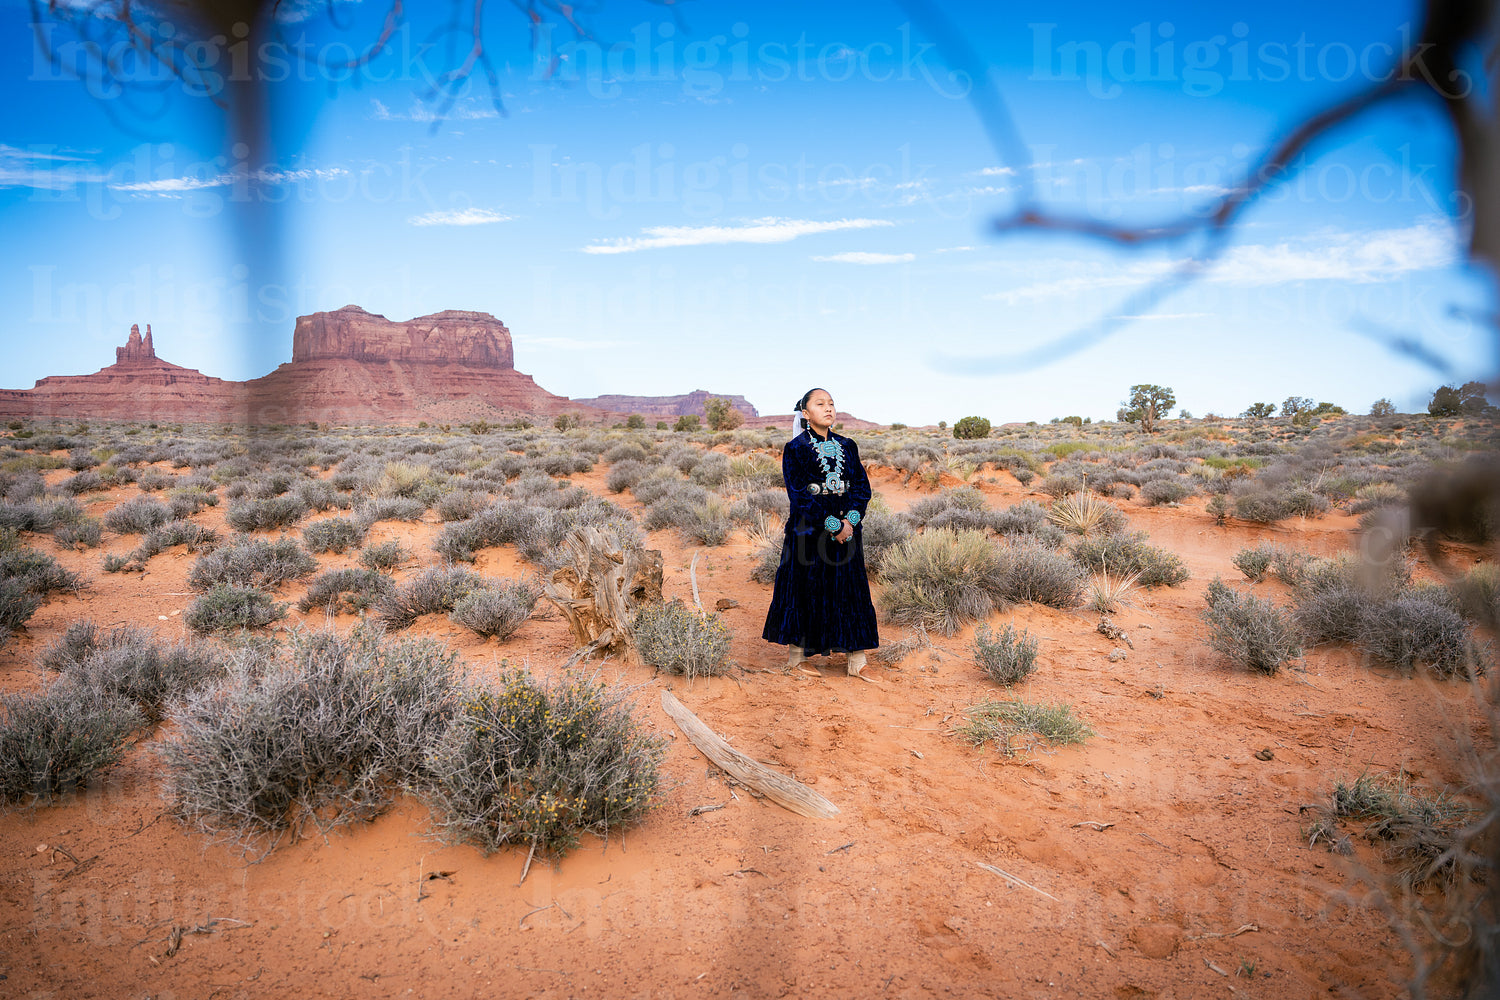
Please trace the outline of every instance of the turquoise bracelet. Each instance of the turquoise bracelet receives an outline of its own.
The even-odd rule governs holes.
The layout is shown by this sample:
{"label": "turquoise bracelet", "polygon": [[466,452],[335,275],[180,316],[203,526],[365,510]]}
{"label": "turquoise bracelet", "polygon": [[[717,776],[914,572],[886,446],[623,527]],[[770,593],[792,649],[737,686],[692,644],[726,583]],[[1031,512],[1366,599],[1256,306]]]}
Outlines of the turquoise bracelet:
{"label": "turquoise bracelet", "polygon": [[824,524],[826,529],[832,533],[837,533],[840,529],[841,523],[840,519],[832,515],[826,517]]}
{"label": "turquoise bracelet", "polygon": [[847,513],[846,518],[851,526],[857,526],[861,519],[860,514],[858,510],[852,510]]}

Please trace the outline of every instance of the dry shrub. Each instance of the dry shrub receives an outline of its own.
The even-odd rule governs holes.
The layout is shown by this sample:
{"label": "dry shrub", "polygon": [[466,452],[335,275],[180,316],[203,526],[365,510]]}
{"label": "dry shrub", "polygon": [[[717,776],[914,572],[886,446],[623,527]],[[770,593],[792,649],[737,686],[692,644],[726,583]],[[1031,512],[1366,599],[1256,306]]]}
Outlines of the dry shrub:
{"label": "dry shrub", "polygon": [[1023,680],[1035,671],[1039,645],[1038,639],[1025,630],[1018,631],[1008,622],[997,632],[992,632],[987,624],[981,624],[975,631],[972,648],[975,661],[991,680],[1008,687]]}
{"label": "dry shrub", "polygon": [[1275,675],[1282,665],[1300,656],[1302,651],[1297,628],[1288,614],[1274,603],[1226,586],[1216,577],[1209,585],[1205,594],[1208,608],[1199,615],[1209,628],[1206,643],[1240,665],[1262,674]]}
{"label": "dry shrub", "polygon": [[0,695],[0,802],[24,802],[41,800],[82,787],[95,775],[120,761],[128,735],[146,723],[138,707],[123,697],[96,690],[80,689],[66,683],[57,683],[38,693]]}
{"label": "dry shrub", "polygon": [[307,592],[298,603],[298,609],[304,613],[319,607],[332,614],[356,613],[367,610],[381,600],[393,594],[396,588],[387,575],[371,569],[346,568],[326,571],[311,581]]}
{"label": "dry shrub", "polygon": [[303,578],[314,572],[318,566],[317,560],[303,550],[294,538],[281,538],[274,542],[258,539],[248,539],[236,544],[225,546],[199,557],[189,573],[188,584],[195,590],[204,591],[216,585],[226,584],[239,586],[272,588],[289,581]]}
{"label": "dry shrub", "polygon": [[1139,585],[1147,587],[1163,585],[1176,586],[1186,581],[1190,575],[1182,560],[1176,554],[1149,544],[1146,532],[1138,531],[1082,539],[1074,546],[1073,557],[1082,565],[1091,571],[1119,574],[1136,574]]}
{"label": "dry shrub", "polygon": [[118,505],[105,514],[103,522],[107,529],[118,534],[142,534],[167,522],[172,519],[171,509],[159,500],[145,496],[137,496]]}
{"label": "dry shrub", "polygon": [[967,721],[954,730],[955,734],[977,748],[991,743],[1004,756],[1027,755],[1042,742],[1051,745],[1079,744],[1094,734],[1092,729],[1073,714],[1070,705],[1033,703],[1018,701],[989,701],[967,708]]}
{"label": "dry shrub", "polygon": [[1082,491],[1054,501],[1047,511],[1047,518],[1066,532],[1087,536],[1098,534],[1110,534],[1122,531],[1128,522],[1124,514],[1111,504],[1104,501],[1091,491]]}
{"label": "dry shrub", "polygon": [[201,635],[236,630],[260,628],[285,617],[287,605],[276,602],[270,594],[256,588],[219,584],[214,586],[193,602],[183,617],[189,628]]}
{"label": "dry shrub", "polygon": [[543,592],[537,581],[529,579],[517,580],[497,580],[487,580],[484,586],[470,591],[455,602],[449,617],[457,623],[484,637],[495,637],[503,641],[516,632],[530,617]]}
{"label": "dry shrub", "polygon": [[360,523],[348,518],[334,517],[317,521],[305,527],[302,532],[303,540],[308,550],[313,553],[330,553],[340,554],[359,545],[362,541],[366,530]]}
{"label": "dry shrub", "polygon": [[452,611],[459,600],[472,591],[484,587],[484,577],[465,569],[439,567],[425,570],[391,593],[381,598],[375,605],[376,616],[387,626],[400,629],[408,627],[424,614]]}
{"label": "dry shrub", "polygon": [[103,633],[88,621],[73,624],[64,636],[43,652],[42,665],[61,671],[64,680],[76,688],[124,697],[137,705],[149,723],[162,720],[168,702],[223,674],[226,661],[222,651],[201,643],[159,644],[151,634],[136,628],[117,628]]}
{"label": "dry shrub", "polygon": [[525,845],[555,857],[566,853],[585,831],[601,835],[640,818],[655,804],[665,740],[646,731],[623,699],[593,680],[571,675],[553,684],[541,684],[525,672],[510,671],[498,689],[466,691],[455,718],[435,746],[425,764],[431,775],[429,798],[440,828],[454,840],[475,844],[488,853],[510,844]]}
{"label": "dry shrub", "polygon": [[667,673],[682,675],[690,679],[700,676],[714,676],[729,672],[728,654],[731,637],[728,628],[716,612],[699,612],[686,606],[680,599],[669,603],[645,605],[637,611],[632,624],[637,651],[642,661]]}
{"label": "dry shrub", "polygon": [[1066,555],[1035,541],[1017,538],[1001,550],[1003,582],[999,595],[1002,602],[1035,603],[1061,609],[1066,609],[1079,605],[1086,582],[1086,573],[1078,564]]}
{"label": "dry shrub", "polygon": [[378,629],[359,626],[344,637],[330,630],[300,634],[274,658],[253,655],[236,665],[226,682],[189,696],[172,715],[176,736],[159,748],[167,796],[178,816],[249,847],[266,837],[272,847],[285,831],[299,832],[309,822],[322,829],[377,815],[402,784],[416,784],[426,775],[426,755],[454,713],[458,683],[454,655],[430,640],[387,641]]}
{"label": "dry shrub", "polygon": [[981,532],[935,529],[917,534],[892,548],[883,559],[881,575],[885,585],[880,598],[888,619],[896,624],[935,630],[951,635],[967,623],[981,619],[1006,604],[1007,571],[1000,549]]}

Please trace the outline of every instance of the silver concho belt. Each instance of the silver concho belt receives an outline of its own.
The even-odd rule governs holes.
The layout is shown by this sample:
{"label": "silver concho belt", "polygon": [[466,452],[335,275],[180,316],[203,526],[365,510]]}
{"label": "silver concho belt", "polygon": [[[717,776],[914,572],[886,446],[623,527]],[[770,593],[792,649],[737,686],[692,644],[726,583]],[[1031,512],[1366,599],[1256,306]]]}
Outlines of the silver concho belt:
{"label": "silver concho belt", "polygon": [[822,482],[814,482],[807,485],[807,492],[812,495],[819,495],[823,493],[844,494],[848,488],[848,482],[840,479]]}

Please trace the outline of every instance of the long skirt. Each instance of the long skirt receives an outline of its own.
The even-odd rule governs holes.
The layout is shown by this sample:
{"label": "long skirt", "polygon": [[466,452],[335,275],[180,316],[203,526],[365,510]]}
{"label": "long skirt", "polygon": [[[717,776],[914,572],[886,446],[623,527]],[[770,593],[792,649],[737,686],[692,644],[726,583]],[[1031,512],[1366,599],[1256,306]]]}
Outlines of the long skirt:
{"label": "long skirt", "polygon": [[788,523],[762,638],[770,642],[801,647],[810,655],[877,648],[879,642],[875,611],[871,599],[862,546],[862,529],[857,525],[848,543],[838,543],[826,530],[797,530]]}

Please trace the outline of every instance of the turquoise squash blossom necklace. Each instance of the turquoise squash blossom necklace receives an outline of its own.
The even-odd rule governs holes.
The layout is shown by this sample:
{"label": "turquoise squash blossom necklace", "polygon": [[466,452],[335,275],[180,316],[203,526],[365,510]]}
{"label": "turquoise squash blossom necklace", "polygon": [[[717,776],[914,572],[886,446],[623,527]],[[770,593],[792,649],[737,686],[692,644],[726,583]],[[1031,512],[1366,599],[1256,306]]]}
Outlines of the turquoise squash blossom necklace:
{"label": "turquoise squash blossom necklace", "polygon": [[824,485],[826,489],[835,492],[843,485],[844,452],[840,444],[830,436],[828,440],[819,440],[814,437],[812,442],[817,459],[824,476]]}

